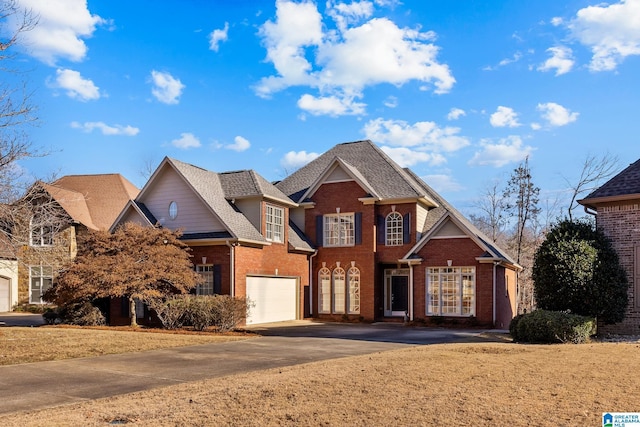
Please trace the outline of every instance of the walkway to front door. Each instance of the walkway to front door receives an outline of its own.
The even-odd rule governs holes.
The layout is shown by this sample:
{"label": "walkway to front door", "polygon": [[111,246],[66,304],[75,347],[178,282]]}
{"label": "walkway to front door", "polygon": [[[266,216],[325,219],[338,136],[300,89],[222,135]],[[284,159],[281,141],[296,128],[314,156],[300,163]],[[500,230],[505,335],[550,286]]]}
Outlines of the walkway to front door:
{"label": "walkway to front door", "polygon": [[386,269],[384,273],[384,316],[386,317],[405,316],[408,311],[409,281],[409,269]]}

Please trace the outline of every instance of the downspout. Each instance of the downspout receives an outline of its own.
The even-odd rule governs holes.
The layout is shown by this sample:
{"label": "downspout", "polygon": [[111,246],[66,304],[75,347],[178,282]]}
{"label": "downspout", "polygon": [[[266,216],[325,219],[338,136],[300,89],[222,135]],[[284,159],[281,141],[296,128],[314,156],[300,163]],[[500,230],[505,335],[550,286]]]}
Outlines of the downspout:
{"label": "downspout", "polygon": [[409,270],[410,268],[409,275],[409,321],[413,321],[414,319],[414,275],[413,264],[409,263]]}
{"label": "downspout", "polygon": [[318,254],[318,250],[316,249],[309,259],[309,305],[310,303],[309,310],[310,316],[313,317],[313,294],[314,296],[313,289],[313,276],[312,259]]}
{"label": "downspout", "polygon": [[496,304],[497,274],[497,265],[499,265],[499,261],[494,261],[493,264],[493,282],[492,291],[493,295],[492,314],[492,321],[494,328],[496,325]]}
{"label": "downspout", "polygon": [[230,296],[233,297],[235,296],[235,273],[234,275],[235,264],[234,260],[235,256],[235,245],[231,243],[228,239],[225,243],[230,249]]}

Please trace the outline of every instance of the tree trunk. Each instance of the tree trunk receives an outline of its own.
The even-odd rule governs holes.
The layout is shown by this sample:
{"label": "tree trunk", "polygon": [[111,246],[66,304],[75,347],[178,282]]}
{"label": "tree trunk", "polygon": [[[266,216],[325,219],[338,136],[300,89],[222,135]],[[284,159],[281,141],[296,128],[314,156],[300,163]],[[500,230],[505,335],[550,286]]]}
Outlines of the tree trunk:
{"label": "tree trunk", "polygon": [[137,322],[136,305],[135,299],[131,296],[129,299],[129,308],[130,322],[130,326],[134,327],[138,326]]}

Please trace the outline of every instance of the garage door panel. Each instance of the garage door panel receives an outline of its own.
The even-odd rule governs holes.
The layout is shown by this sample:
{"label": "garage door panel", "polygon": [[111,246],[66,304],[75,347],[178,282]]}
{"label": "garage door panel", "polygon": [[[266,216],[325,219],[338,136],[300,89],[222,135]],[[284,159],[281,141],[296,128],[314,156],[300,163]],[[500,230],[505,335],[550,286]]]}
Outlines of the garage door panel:
{"label": "garage door panel", "polygon": [[11,284],[10,280],[4,277],[0,277],[0,312],[6,312],[10,311],[11,307],[10,302],[10,284]]}
{"label": "garage door panel", "polygon": [[246,282],[246,294],[252,304],[247,322],[247,325],[263,323],[293,320],[297,319],[297,308],[298,294],[297,296],[298,283],[296,278],[270,277],[247,277]]}

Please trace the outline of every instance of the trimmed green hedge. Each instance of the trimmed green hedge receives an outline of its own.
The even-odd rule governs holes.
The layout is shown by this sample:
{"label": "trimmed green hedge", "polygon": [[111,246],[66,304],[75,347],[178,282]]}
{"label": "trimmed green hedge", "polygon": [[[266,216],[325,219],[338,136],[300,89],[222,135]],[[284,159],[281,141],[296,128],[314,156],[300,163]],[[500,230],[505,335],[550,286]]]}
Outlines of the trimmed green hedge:
{"label": "trimmed green hedge", "polygon": [[509,327],[511,335],[515,342],[538,343],[575,343],[575,344],[588,342],[590,336],[594,334],[596,330],[596,321],[593,317],[582,316],[561,311],[534,310],[533,312],[516,316],[512,320]]}

